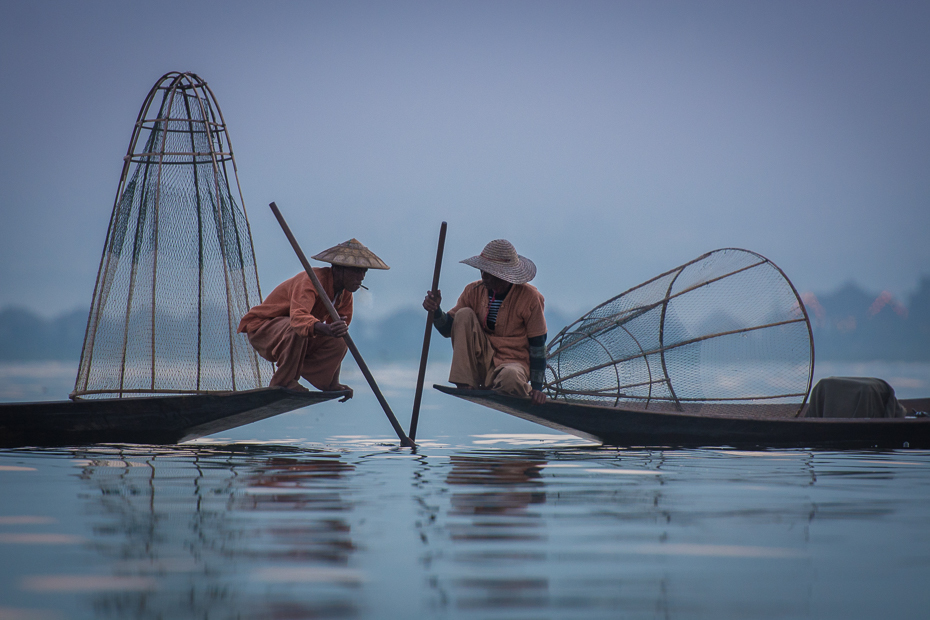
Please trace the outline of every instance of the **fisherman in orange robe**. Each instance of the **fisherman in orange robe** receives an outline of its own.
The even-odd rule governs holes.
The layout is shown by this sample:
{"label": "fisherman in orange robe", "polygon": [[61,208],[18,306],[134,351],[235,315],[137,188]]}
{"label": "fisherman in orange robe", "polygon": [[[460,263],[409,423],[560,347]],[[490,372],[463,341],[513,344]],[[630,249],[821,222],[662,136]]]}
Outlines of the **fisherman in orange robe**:
{"label": "fisherman in orange robe", "polygon": [[433,314],[433,324],[442,336],[452,338],[453,358],[449,380],[459,388],[474,389],[491,389],[512,395],[529,396],[534,404],[545,404],[546,396],[542,389],[545,378],[547,329],[544,314],[544,298],[535,287],[529,284],[536,272],[535,263],[519,255],[509,241],[498,239],[487,244],[481,254],[461,261],[480,270],[482,279],[466,286],[455,306],[446,313],[440,309],[441,293],[428,292],[422,306]]}
{"label": "fisherman in orange robe", "polygon": [[269,385],[304,391],[309,391],[298,382],[301,377],[320,390],[329,391],[348,390],[350,399],[353,390],[339,381],[341,364],[347,350],[343,336],[347,335],[353,312],[353,293],[361,287],[368,269],[389,269],[385,262],[354,238],[313,256],[315,260],[330,263],[332,267],[312,268],[340,317],[339,321],[333,321],[307,273],[302,272],[278,285],[262,303],[252,308],[240,321],[237,332],[247,334],[251,344],[262,357],[276,364],[277,368]]}

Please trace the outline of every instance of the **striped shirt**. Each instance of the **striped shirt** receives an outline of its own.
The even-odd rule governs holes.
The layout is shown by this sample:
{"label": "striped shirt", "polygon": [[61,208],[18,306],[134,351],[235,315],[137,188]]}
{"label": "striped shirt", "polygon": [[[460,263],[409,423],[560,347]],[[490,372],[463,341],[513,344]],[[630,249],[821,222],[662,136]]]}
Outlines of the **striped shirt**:
{"label": "striped shirt", "polygon": [[488,295],[489,302],[487,319],[486,322],[487,326],[490,331],[494,331],[496,324],[497,316],[503,301],[507,294],[507,292],[502,293],[499,297],[494,293],[489,290]]}

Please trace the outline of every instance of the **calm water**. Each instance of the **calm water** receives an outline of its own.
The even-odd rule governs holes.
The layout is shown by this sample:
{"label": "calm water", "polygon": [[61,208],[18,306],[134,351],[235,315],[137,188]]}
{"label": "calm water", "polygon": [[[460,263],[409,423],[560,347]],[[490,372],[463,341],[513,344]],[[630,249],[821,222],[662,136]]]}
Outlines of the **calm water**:
{"label": "calm water", "polygon": [[[0,618],[732,618],[926,618],[930,603],[930,451],[851,452],[694,450],[652,451],[602,448],[430,391],[425,396],[416,452],[397,447],[383,414],[356,377],[357,398],[346,404],[322,404],[187,445],[172,448],[127,446],[0,452]],[[392,368],[375,372],[404,427],[409,422],[411,368]]]}

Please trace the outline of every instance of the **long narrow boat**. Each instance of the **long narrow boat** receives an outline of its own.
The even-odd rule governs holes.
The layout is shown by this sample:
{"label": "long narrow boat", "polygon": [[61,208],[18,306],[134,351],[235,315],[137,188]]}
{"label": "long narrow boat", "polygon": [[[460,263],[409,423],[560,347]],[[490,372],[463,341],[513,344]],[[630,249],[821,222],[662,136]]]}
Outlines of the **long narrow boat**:
{"label": "long narrow boat", "polygon": [[[563,432],[608,445],[631,447],[699,447],[726,446],[742,448],[890,449],[907,448],[930,448],[930,417],[853,419],[831,418],[766,418],[765,405],[742,405],[726,415],[709,416],[691,413],[672,413],[616,408],[549,399],[545,405],[533,405],[529,399],[509,396],[486,390],[465,390],[434,384],[436,390]],[[930,398],[898,401],[910,410],[930,411]]]}
{"label": "long narrow boat", "polygon": [[242,391],[189,395],[133,398],[0,404],[0,447],[42,447],[83,445],[105,443],[171,444],[187,441],[265,419],[279,414],[348,395],[343,391],[317,392],[296,391],[278,387]]}

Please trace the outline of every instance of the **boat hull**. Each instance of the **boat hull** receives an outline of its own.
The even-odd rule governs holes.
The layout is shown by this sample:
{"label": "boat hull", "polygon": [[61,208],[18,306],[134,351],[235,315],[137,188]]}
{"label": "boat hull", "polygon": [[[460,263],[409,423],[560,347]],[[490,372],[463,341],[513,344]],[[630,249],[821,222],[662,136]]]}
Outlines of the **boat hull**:
{"label": "boat hull", "polygon": [[702,447],[723,446],[751,448],[886,449],[911,448],[930,448],[930,418],[863,419],[821,418],[762,419],[758,417],[712,417],[692,414],[638,411],[550,400],[544,405],[533,405],[529,399],[508,396],[489,391],[466,390],[436,385],[439,391],[533,422],[603,444],[628,447]]}
{"label": "boat hull", "polygon": [[174,444],[227,430],[307,406],[345,396],[347,392],[302,392],[275,387],[234,392],[155,397],[0,404],[0,448],[71,446],[106,443]]}

